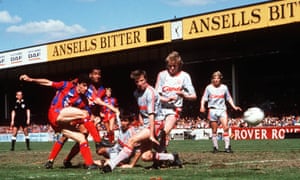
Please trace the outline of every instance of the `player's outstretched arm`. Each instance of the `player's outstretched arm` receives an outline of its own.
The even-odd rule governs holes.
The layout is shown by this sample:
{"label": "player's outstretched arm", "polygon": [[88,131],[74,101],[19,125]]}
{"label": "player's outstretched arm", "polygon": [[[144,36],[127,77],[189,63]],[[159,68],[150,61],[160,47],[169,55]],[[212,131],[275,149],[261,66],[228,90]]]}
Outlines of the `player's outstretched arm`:
{"label": "player's outstretched arm", "polygon": [[106,103],[99,98],[95,98],[97,99],[94,99],[94,103],[99,104],[97,105],[105,106],[115,112],[118,117],[120,114],[119,109],[118,108]]}
{"label": "player's outstretched arm", "polygon": [[42,85],[47,86],[51,86],[53,82],[47,79],[41,78],[32,78],[25,74],[21,75],[19,78],[21,81],[32,82]]}
{"label": "player's outstretched arm", "polygon": [[155,127],[155,119],[154,121],[155,117],[154,114],[150,114],[149,116],[150,128],[150,138],[149,136],[150,141],[158,145],[160,144],[157,139],[156,139],[154,134],[156,133],[154,133]]}

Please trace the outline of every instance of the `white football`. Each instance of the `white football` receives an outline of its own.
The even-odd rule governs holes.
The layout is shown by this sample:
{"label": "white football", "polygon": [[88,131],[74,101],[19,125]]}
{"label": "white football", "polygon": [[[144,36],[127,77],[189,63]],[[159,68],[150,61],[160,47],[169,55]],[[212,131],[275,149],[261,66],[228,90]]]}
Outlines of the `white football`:
{"label": "white football", "polygon": [[258,107],[250,107],[252,108],[248,108],[244,113],[243,116],[243,120],[248,123],[248,124],[253,126],[257,125],[264,119],[265,115],[263,110]]}

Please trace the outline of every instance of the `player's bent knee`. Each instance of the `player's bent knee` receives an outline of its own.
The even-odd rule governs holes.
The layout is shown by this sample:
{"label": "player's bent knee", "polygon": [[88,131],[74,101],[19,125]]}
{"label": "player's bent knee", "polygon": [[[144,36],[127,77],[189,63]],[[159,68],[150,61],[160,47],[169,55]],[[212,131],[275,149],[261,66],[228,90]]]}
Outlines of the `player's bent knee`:
{"label": "player's bent knee", "polygon": [[153,153],[151,152],[144,152],[141,157],[142,160],[145,161],[151,161],[153,158]]}
{"label": "player's bent knee", "polygon": [[63,135],[64,135],[69,138],[79,143],[82,143],[86,141],[85,135],[79,132],[75,132],[70,130],[64,129],[62,131]]}
{"label": "player's bent knee", "polygon": [[80,135],[76,135],[76,139],[80,140],[79,141],[79,143],[82,143],[87,141],[85,137],[86,136],[82,134]]}

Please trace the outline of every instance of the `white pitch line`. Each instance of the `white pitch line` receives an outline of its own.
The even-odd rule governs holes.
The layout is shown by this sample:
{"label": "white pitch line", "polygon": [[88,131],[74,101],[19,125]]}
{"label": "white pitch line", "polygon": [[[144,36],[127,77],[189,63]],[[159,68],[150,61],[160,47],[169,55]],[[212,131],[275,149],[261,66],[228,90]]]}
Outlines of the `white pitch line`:
{"label": "white pitch line", "polygon": [[288,159],[290,160],[284,159],[280,159],[282,160],[265,160],[249,161],[244,161],[236,162],[228,163],[224,163],[225,165],[229,165],[244,164],[248,164],[261,163],[265,163],[276,162],[291,161],[291,160],[296,161],[294,160],[299,161],[300,161],[300,159]]}

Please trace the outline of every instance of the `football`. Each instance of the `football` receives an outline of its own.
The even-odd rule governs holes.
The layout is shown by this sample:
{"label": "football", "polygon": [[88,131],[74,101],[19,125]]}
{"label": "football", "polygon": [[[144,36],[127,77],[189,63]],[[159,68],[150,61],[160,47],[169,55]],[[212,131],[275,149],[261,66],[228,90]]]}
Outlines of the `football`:
{"label": "football", "polygon": [[249,124],[250,125],[255,126],[259,124],[264,118],[265,116],[264,112],[261,108],[257,107],[252,107],[248,108],[244,113],[243,116],[243,120]]}

